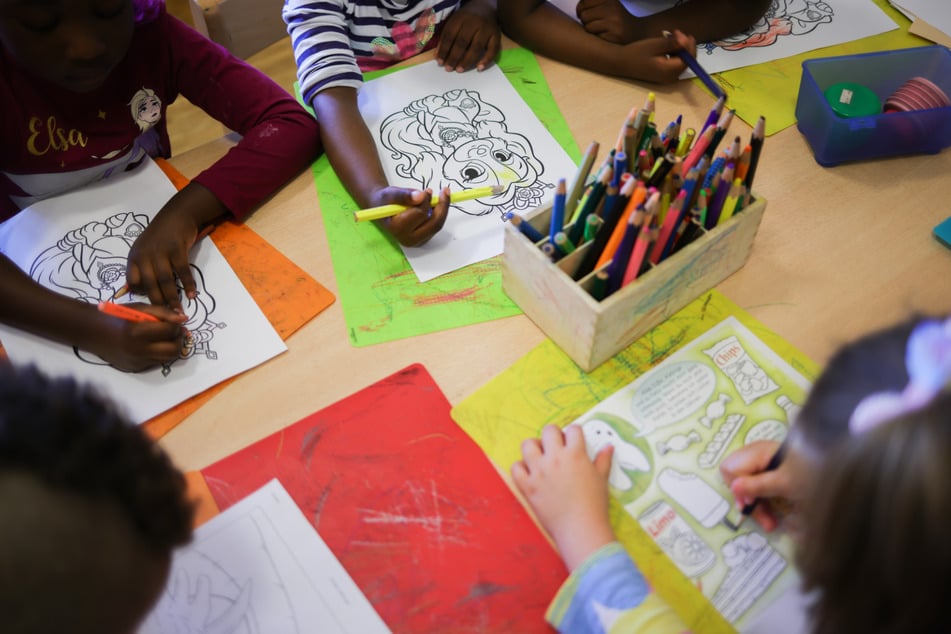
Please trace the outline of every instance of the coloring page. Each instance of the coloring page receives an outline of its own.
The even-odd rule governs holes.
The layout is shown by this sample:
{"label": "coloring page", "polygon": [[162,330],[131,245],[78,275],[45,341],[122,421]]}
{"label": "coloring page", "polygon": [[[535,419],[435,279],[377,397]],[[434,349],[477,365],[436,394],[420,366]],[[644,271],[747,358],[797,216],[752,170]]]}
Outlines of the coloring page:
{"label": "coloring page", "polygon": [[609,443],[615,447],[609,482],[612,493],[639,524],[726,619],[740,629],[764,607],[795,588],[798,579],[792,567],[792,543],[786,535],[765,533],[749,518],[737,529],[733,498],[717,470],[724,456],[755,440],[783,440],[808,391],[809,382],[757,338],[735,318],[729,317],[571,423],[582,427],[590,457]]}
{"label": "coloring page", "polygon": [[502,253],[503,240],[503,214],[512,211],[525,214],[552,199],[558,178],[572,178],[578,167],[532,112],[495,64],[483,72],[449,73],[432,61],[371,80],[360,89],[359,100],[361,112],[376,142],[382,163],[392,185],[421,189],[432,188],[435,195],[446,185],[453,192],[489,186],[504,186],[498,195],[452,205],[444,228],[424,246],[402,248],[420,282]]}
{"label": "coloring page", "polygon": [[[191,269],[199,291],[194,300],[181,296],[190,337],[178,360],[142,373],[123,373],[93,354],[0,324],[0,337],[13,363],[33,363],[50,375],[68,374],[94,384],[121,406],[135,423],[141,423],[217,383],[257,365],[285,351],[286,347],[211,240],[204,240],[191,251]],[[36,203],[0,225],[0,251],[38,283],[60,294],[92,304],[110,300],[126,283],[126,260],[132,244],[175,190],[162,171],[150,159],[133,171]],[[147,297],[128,293],[116,303],[149,302]]]}
{"label": "coloring page", "polygon": [[313,632],[324,634],[384,634],[390,631],[343,567],[304,516],[279,481],[275,479],[197,529],[192,543],[176,552],[166,589],[137,634],[305,634]]}
{"label": "coloring page", "polygon": [[[792,56],[897,29],[897,25],[878,7],[866,0],[773,0],[765,15],[744,32],[714,42],[698,43],[697,58],[702,67],[710,74]],[[629,12],[637,16],[650,15],[679,4],[685,4],[684,0],[620,0]],[[552,0],[552,4],[576,20],[576,0]],[[692,77],[693,73],[688,71],[683,77]],[[699,3],[704,0],[688,0]]]}

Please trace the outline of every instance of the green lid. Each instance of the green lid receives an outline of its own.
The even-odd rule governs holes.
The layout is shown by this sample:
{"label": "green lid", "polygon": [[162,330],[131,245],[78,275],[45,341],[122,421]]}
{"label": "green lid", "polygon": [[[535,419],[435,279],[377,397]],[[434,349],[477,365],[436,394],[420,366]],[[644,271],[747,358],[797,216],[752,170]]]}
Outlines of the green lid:
{"label": "green lid", "polygon": [[874,115],[882,112],[881,102],[875,92],[863,85],[851,82],[842,82],[833,85],[826,89],[824,93],[826,99],[837,115],[848,118]]}

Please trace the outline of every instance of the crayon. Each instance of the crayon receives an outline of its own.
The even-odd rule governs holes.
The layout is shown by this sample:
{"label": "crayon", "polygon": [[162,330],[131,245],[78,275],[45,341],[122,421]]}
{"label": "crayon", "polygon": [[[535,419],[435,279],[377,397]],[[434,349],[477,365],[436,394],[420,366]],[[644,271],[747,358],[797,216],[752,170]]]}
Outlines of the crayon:
{"label": "crayon", "polygon": [[[381,219],[399,214],[409,208],[405,205],[389,204],[376,207],[359,210],[353,213],[354,220],[358,222]],[[472,200],[479,198],[498,195],[505,191],[508,185],[495,185],[458,191],[450,194],[450,204]],[[439,203],[439,195],[434,194],[430,202],[434,206]]]}

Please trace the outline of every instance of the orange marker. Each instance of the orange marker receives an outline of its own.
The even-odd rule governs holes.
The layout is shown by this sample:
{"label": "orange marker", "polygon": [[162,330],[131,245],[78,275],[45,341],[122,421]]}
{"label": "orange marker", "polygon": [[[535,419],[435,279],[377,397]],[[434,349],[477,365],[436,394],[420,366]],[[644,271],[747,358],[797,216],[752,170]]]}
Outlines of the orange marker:
{"label": "orange marker", "polygon": [[161,320],[153,315],[142,311],[137,310],[126,305],[109,302],[100,302],[98,305],[98,310],[103,313],[129,321],[138,322],[159,322]]}

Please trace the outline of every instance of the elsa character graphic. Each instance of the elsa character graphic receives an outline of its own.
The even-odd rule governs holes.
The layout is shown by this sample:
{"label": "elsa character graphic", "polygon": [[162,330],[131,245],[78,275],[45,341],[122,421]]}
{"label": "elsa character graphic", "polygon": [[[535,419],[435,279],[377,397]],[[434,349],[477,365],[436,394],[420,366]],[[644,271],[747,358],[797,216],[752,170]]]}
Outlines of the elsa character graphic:
{"label": "elsa character graphic", "polygon": [[463,212],[475,216],[539,206],[546,190],[554,186],[539,180],[544,168],[526,137],[508,129],[503,112],[483,100],[477,91],[454,89],[438,95],[430,95],[411,102],[406,108],[387,117],[380,126],[381,143],[389,152],[398,176],[411,180],[422,188],[432,187],[435,191],[447,185],[453,190],[499,185],[506,186],[502,193],[467,205]]}
{"label": "elsa character graphic", "polygon": [[139,165],[145,156],[159,156],[163,155],[160,136],[155,126],[162,118],[162,102],[154,90],[144,87],[136,91],[128,104],[132,119],[141,132],[135,139],[130,149],[128,145],[94,158],[105,160],[113,160],[127,152],[127,158],[123,165],[109,168],[100,178],[106,178],[118,169],[127,171]]}

